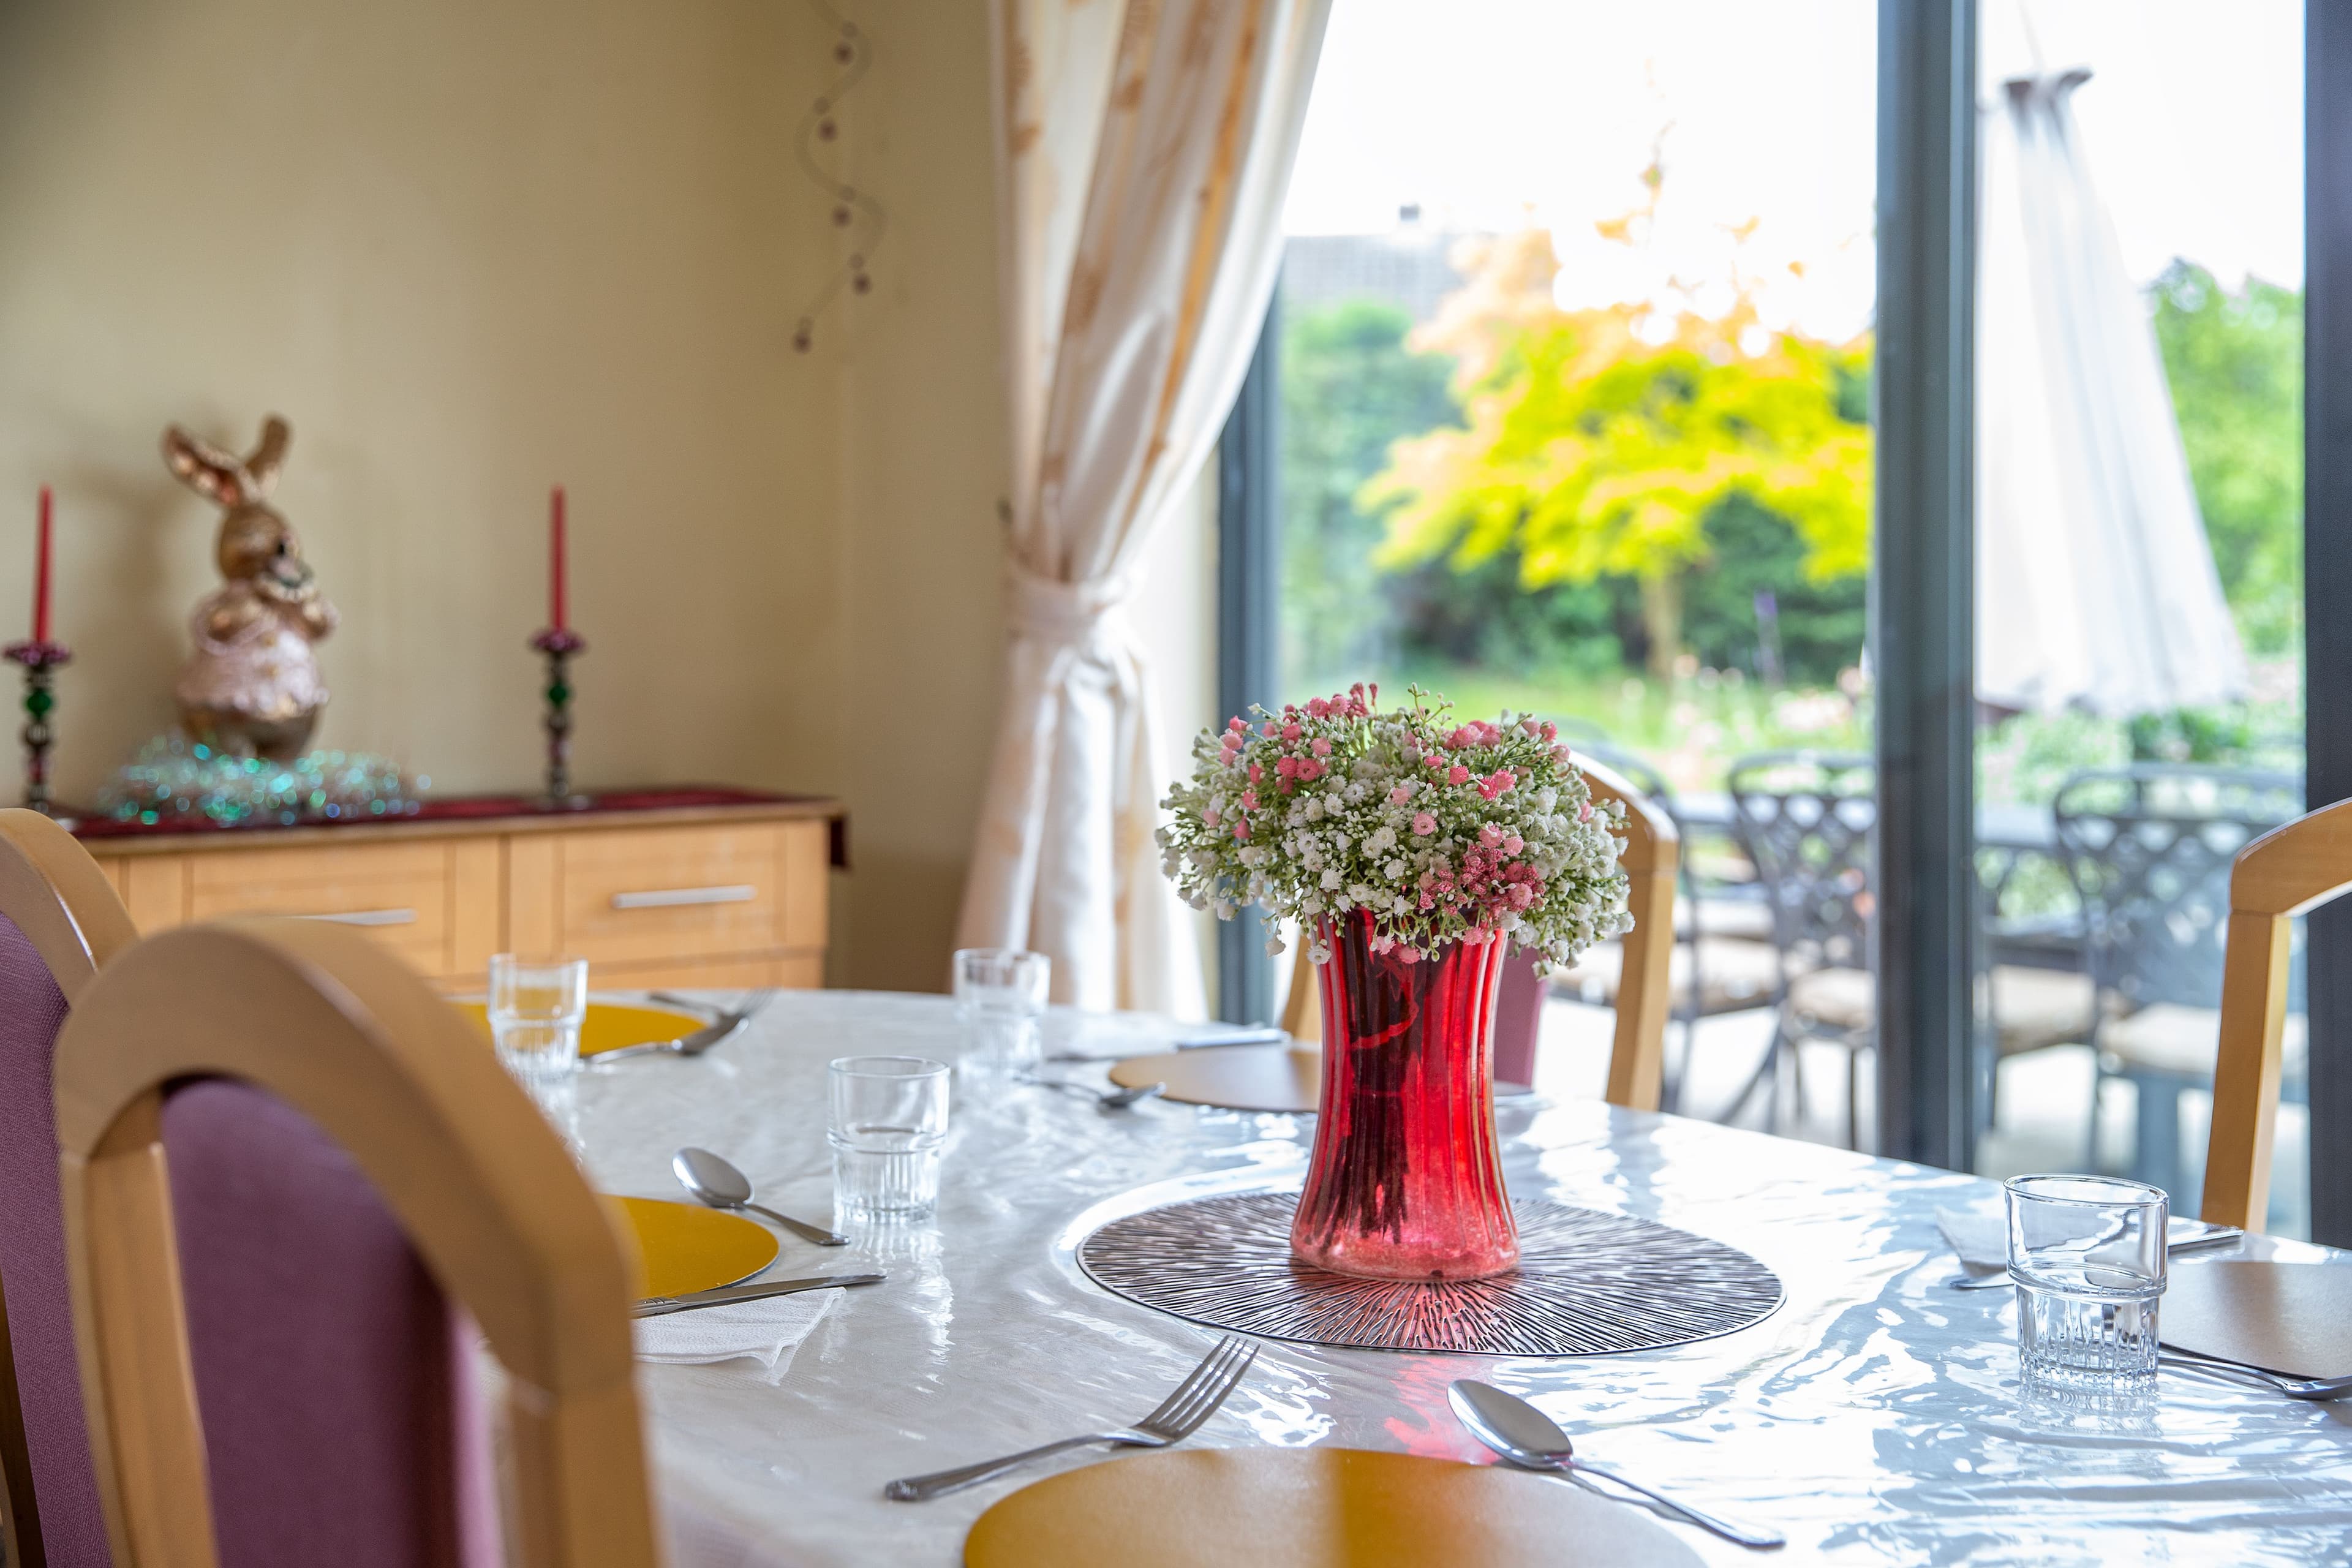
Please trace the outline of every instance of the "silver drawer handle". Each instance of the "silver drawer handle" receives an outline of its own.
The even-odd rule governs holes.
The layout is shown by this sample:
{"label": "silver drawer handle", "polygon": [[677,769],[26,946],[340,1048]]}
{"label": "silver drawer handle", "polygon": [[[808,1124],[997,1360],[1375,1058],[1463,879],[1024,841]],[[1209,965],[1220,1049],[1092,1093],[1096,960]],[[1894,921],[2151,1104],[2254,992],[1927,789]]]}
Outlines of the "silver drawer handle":
{"label": "silver drawer handle", "polygon": [[646,909],[746,902],[757,898],[757,889],[750,884],[615,893],[612,898],[612,906],[617,910]]}
{"label": "silver drawer handle", "polygon": [[418,919],[416,910],[406,908],[399,908],[341,912],[306,914],[295,917],[326,922],[367,927],[388,927],[413,924]]}

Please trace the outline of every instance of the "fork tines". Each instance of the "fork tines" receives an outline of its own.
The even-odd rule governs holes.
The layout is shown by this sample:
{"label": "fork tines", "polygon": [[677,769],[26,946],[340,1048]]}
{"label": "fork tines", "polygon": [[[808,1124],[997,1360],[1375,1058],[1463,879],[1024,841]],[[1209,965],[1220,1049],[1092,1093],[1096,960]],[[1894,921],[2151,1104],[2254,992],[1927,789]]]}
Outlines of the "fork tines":
{"label": "fork tines", "polygon": [[1176,1441],[1191,1435],[1216,1411],[1245,1374],[1259,1350],[1255,1342],[1240,1335],[1226,1334],[1159,1408],[1137,1424],[1137,1429]]}

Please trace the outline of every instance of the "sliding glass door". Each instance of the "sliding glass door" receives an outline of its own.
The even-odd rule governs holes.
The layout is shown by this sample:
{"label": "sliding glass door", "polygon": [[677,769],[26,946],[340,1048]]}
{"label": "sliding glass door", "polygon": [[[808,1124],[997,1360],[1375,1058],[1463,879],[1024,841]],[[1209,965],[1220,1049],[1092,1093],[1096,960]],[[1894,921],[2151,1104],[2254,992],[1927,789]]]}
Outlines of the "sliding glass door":
{"label": "sliding glass door", "polygon": [[[2352,159],[2352,29],[2293,0],[2215,8],[2186,0],[1806,0],[1774,5],[1472,0],[1438,15],[1405,0],[1338,0],[1290,199],[1284,284],[1223,455],[1226,700],[1288,700],[1366,678],[1546,716],[1676,812],[1688,848],[1669,1042],[1669,1109],[1997,1174],[2033,1165],[2137,1172],[2197,1206],[2229,856],[2263,827],[2352,786],[2352,213],[2338,213]],[[2350,917],[2319,917],[2300,945],[2272,1227],[2342,1241],[2352,1224],[2352,1072],[2326,1045],[2331,1016],[2350,1024]],[[1554,987],[1545,1037],[1550,1088],[1595,1084],[1614,976],[1606,952]],[[1269,1016],[1285,981],[1240,931],[1225,949],[1228,1014]]]}

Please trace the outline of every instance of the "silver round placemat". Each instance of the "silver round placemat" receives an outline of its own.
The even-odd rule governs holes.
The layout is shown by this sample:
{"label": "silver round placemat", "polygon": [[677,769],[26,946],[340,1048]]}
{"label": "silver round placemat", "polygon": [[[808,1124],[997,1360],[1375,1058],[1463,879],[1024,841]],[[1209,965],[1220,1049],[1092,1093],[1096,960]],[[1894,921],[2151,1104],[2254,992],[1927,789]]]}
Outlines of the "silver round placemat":
{"label": "silver round placemat", "polygon": [[1553,1357],[1620,1352],[1679,1345],[1727,1333],[1759,1321],[1780,1306],[1783,1287],[1769,1268],[1736,1248],[1647,1220],[1538,1200],[1514,1203],[1522,1254],[1516,1272],[1478,1281],[1439,1284],[1362,1279],[1298,1264],[1288,1251],[1296,1194],[1254,1193],[1202,1198],[1150,1209],[1105,1223],[1078,1245],[1077,1261],[1090,1278],[1120,1296],[1197,1322],[1261,1337],[1349,1348]]}

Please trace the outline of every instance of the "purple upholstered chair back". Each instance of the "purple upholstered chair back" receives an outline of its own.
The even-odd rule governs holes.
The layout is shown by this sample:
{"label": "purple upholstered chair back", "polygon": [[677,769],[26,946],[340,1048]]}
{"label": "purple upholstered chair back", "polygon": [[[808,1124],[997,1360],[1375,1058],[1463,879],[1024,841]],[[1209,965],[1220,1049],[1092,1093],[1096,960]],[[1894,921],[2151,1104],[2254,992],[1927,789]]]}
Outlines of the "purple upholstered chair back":
{"label": "purple upholstered chair back", "polygon": [[50,971],[23,931],[0,914],[0,1279],[46,1561],[53,1568],[106,1568],[111,1562],[86,1431],[68,1282],[52,1086],[52,1054],[68,1006]]}
{"label": "purple upholstered chair back", "polygon": [[304,1114],[266,1092],[241,1082],[208,1079],[177,1088],[166,1100],[162,1123],[221,1568],[425,1568],[450,1563],[488,1568],[499,1559],[487,1428],[470,1377],[470,1328],[447,1302],[372,1184],[349,1155]]}
{"label": "purple upholstered chair back", "polygon": [[1498,1082],[1525,1085],[1533,1083],[1542,1012],[1549,984],[1535,972],[1539,956],[1531,951],[1509,954],[1502,968],[1496,1006],[1494,1075]]}

